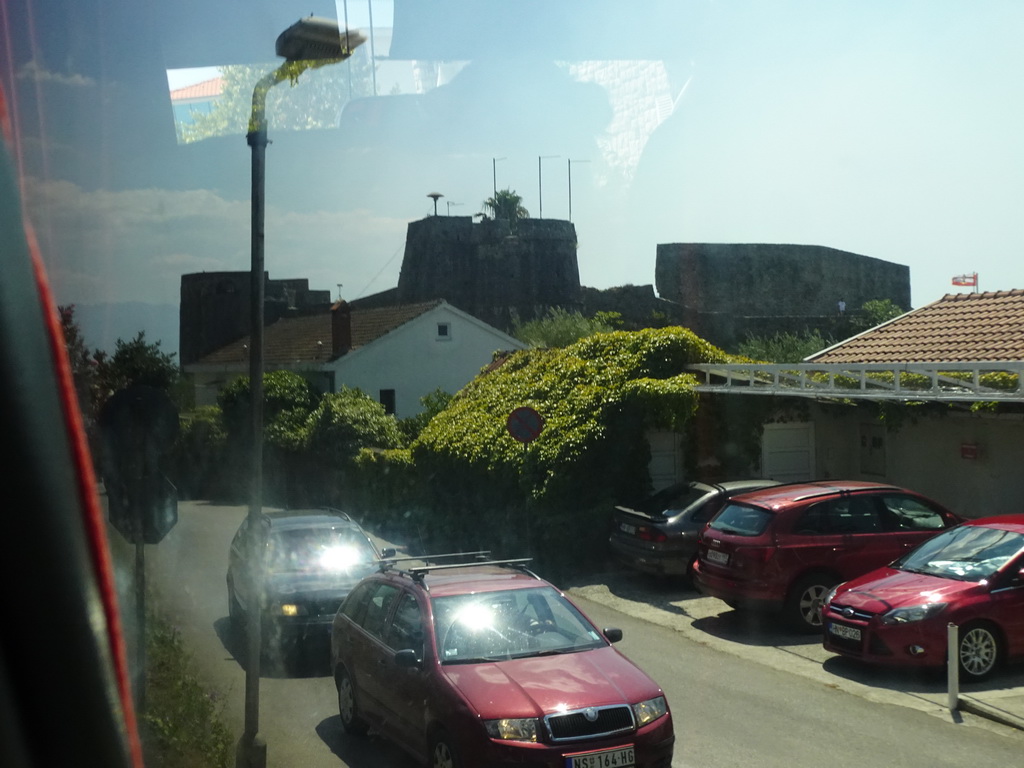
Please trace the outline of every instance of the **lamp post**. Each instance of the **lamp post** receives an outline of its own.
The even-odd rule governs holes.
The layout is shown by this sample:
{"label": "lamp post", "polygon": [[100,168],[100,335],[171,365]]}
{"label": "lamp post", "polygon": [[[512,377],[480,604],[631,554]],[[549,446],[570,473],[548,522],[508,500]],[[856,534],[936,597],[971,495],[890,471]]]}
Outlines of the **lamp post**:
{"label": "lamp post", "polygon": [[492,158],[492,169],[493,191],[493,195],[492,199],[496,199],[496,162],[501,161],[507,159],[506,157],[500,157],[498,158]]}
{"label": "lamp post", "polygon": [[539,195],[538,218],[543,219],[542,190],[542,183],[541,179],[542,165],[542,159],[553,159],[561,156],[538,156],[538,188]]}
{"label": "lamp post", "polygon": [[591,161],[585,159],[581,160],[576,160],[568,159],[567,162],[568,190],[568,220],[572,222],[572,183],[571,168],[573,162],[582,163],[586,163]]}
{"label": "lamp post", "polygon": [[264,288],[265,153],[267,144],[266,98],[270,88],[287,78],[296,80],[304,70],[344,60],[364,39],[360,33],[346,31],[343,39],[336,21],[315,17],[303,18],[280,34],[276,42],[276,54],[286,61],[259,80],[254,89],[247,142],[252,149],[250,326],[250,382],[252,446],[250,460],[251,483],[247,539],[250,597],[247,613],[246,675],[244,729],[236,748],[236,768],[263,768],[266,764],[266,744],[259,735],[259,696],[262,606],[262,573],[258,565],[264,544],[262,527],[259,523],[262,508],[263,350]]}

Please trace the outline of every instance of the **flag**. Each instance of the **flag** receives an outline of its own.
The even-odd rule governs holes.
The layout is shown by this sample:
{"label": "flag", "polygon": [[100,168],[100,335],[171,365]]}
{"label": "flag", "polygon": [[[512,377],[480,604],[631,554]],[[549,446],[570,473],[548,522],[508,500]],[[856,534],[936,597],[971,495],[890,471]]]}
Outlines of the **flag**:
{"label": "flag", "polygon": [[965,274],[952,277],[952,285],[957,286],[965,286],[976,287],[978,276],[977,273]]}

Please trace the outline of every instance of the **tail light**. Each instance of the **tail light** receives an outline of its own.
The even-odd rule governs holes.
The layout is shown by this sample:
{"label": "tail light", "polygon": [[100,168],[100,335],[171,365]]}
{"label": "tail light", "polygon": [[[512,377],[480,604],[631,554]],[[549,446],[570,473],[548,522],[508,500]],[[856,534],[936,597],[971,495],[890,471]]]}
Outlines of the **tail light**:
{"label": "tail light", "polygon": [[657,529],[644,526],[639,526],[637,530],[636,537],[644,541],[655,543],[662,543],[668,540],[667,535],[661,531]]}

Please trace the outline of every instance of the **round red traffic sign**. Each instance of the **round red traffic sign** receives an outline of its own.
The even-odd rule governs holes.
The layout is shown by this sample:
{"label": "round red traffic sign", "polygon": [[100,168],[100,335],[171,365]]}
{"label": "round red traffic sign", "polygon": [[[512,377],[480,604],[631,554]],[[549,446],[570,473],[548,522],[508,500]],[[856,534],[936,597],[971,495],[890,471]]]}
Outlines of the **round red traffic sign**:
{"label": "round red traffic sign", "polygon": [[528,406],[522,406],[514,410],[508,417],[506,426],[508,431],[513,438],[520,442],[527,443],[537,438],[543,429],[544,421],[540,414],[534,409]]}

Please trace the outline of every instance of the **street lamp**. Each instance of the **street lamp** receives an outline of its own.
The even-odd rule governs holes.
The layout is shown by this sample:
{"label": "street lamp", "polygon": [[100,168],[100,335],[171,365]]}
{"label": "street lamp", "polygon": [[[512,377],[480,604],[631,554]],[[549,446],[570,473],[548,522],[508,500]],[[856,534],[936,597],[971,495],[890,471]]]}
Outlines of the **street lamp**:
{"label": "street lamp", "polygon": [[[259,80],[254,88],[247,141],[252,150],[250,331],[251,465],[251,486],[248,516],[248,561],[256,565],[263,548],[263,531],[259,522],[262,508],[263,354],[264,288],[265,154],[267,143],[266,97],[272,87],[287,78],[295,82],[304,71],[344,60],[365,40],[360,33],[346,30],[343,38],[336,21],[310,16],[300,20],[280,34],[276,42],[276,54],[286,61]],[[251,599],[248,606],[245,705],[244,731],[236,748],[236,768],[263,768],[266,764],[266,744],[259,735],[259,696],[262,606],[259,596],[262,591],[262,572],[255,565],[249,572]]]}
{"label": "street lamp", "polygon": [[[569,159],[567,161],[568,175],[568,220],[572,222],[572,182],[571,169],[573,161],[575,160]],[[587,163],[591,161],[585,159],[574,161],[578,163]]]}
{"label": "street lamp", "polygon": [[493,191],[493,195],[492,199],[496,199],[496,162],[499,161],[506,160],[506,157],[500,157],[498,158],[492,158],[492,169]]}
{"label": "street lamp", "polygon": [[553,159],[561,156],[538,156],[538,175],[539,199],[538,218],[543,219],[542,194],[541,172],[542,160],[545,159]]}

